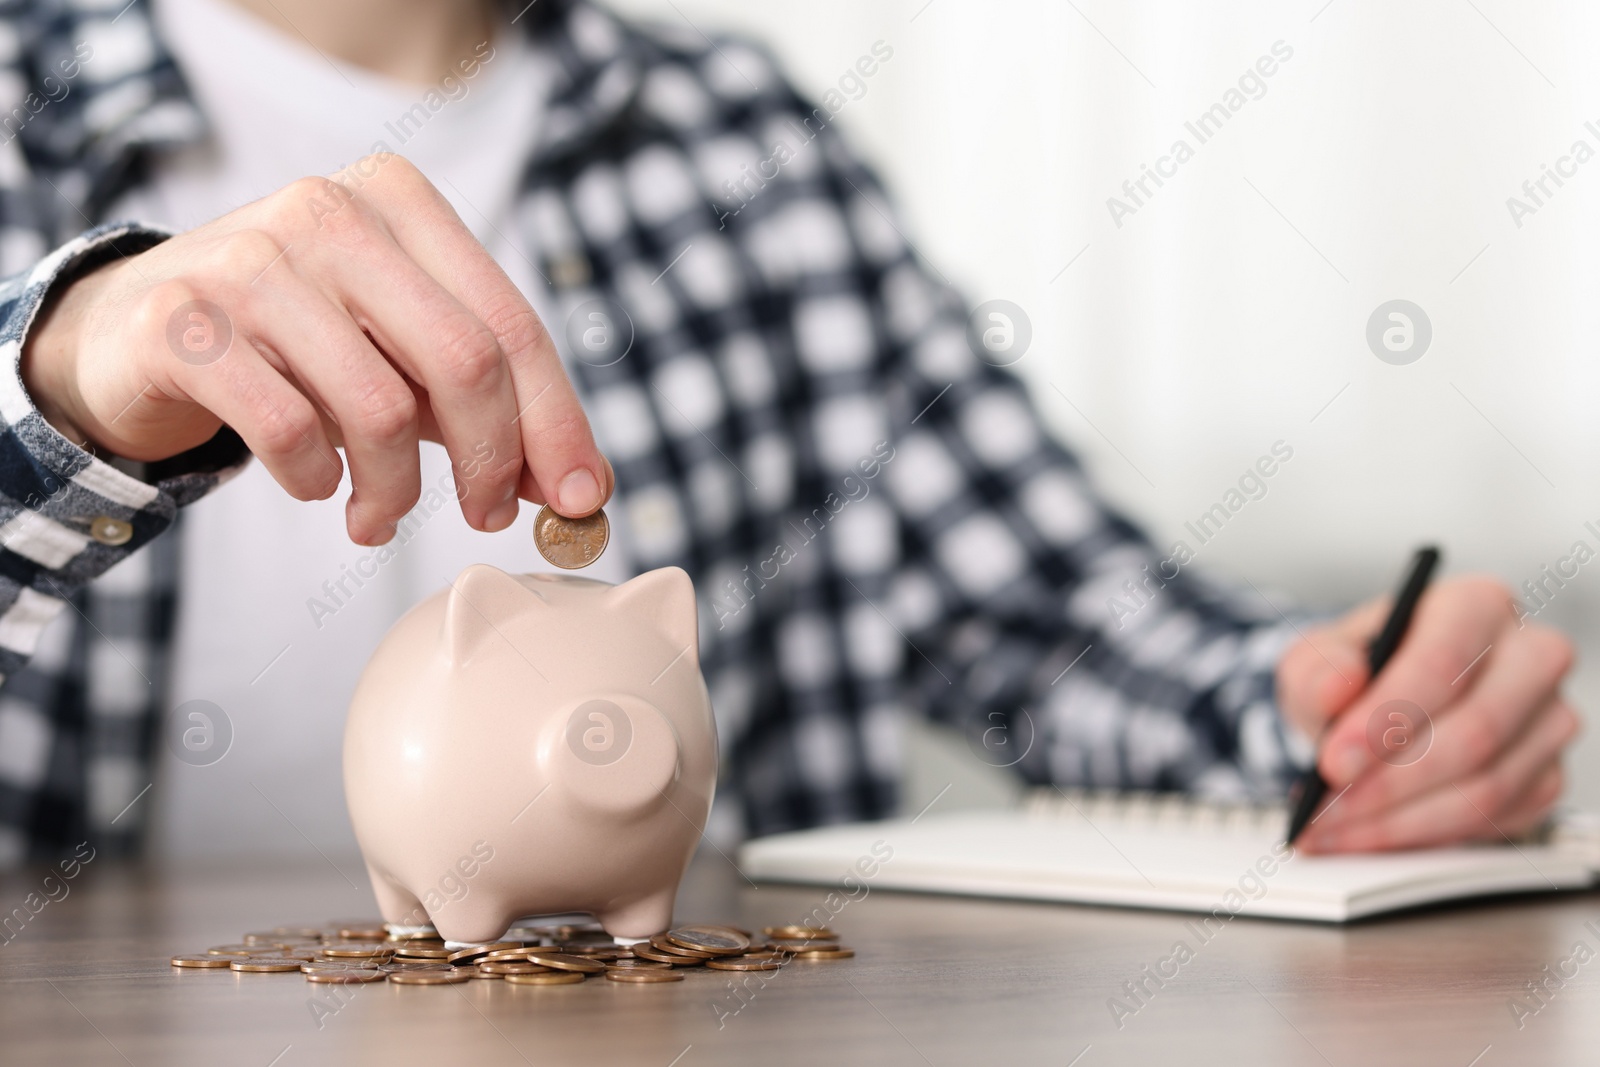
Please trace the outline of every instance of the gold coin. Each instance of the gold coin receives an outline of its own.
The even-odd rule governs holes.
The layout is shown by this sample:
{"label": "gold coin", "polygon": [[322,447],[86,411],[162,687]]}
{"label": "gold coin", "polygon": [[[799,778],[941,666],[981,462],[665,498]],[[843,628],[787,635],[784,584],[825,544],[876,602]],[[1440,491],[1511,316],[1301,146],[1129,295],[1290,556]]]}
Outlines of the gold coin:
{"label": "gold coin", "polygon": [[387,976],[386,972],[373,968],[323,968],[305,972],[305,977],[308,982],[334,984],[357,984],[383,981]]}
{"label": "gold coin", "polygon": [[806,960],[836,960],[852,958],[856,955],[852,949],[840,947],[827,949],[810,949],[801,951],[795,954],[795,958]]}
{"label": "gold coin", "polygon": [[654,983],[684,981],[686,976],[668,967],[657,969],[610,969],[605,973],[606,980],[631,983]]}
{"label": "gold coin", "polygon": [[455,984],[472,980],[471,968],[457,967],[438,970],[413,970],[393,971],[388,973],[389,982],[399,984],[431,985],[438,984]]}
{"label": "gold coin", "polygon": [[701,965],[705,963],[707,957],[697,956],[679,955],[662,951],[650,945],[640,945],[634,947],[634,955],[640,959],[674,966],[685,967]]}
{"label": "gold coin", "polygon": [[493,951],[520,948],[521,946],[513,942],[497,942],[489,944],[460,949],[447,954],[448,962],[453,965],[463,965],[476,962],[486,957]]}
{"label": "gold coin", "polygon": [[581,973],[561,971],[547,971],[542,973],[528,974],[509,974],[504,976],[504,981],[509,984],[520,985],[561,985],[582,983],[585,979],[585,975]]}
{"label": "gold coin", "polygon": [[763,927],[763,932],[767,937],[774,938],[806,941],[815,940],[835,940],[839,936],[827,927],[817,927],[797,925]]}
{"label": "gold coin", "polygon": [[583,518],[574,519],[559,515],[546,504],[538,512],[534,523],[533,538],[538,551],[550,564],[563,569],[578,569],[594,563],[606,549],[609,538],[609,525],[603,509]]}
{"label": "gold coin", "polygon": [[170,962],[172,966],[183,968],[214,969],[227,969],[231,962],[229,957],[225,956],[205,954],[196,955],[179,955],[171,957]]}
{"label": "gold coin", "polygon": [[670,944],[718,956],[735,955],[742,953],[750,947],[750,938],[726,928],[704,925],[691,925],[671,929],[665,935]]}
{"label": "gold coin", "polygon": [[230,960],[230,968],[235,971],[268,973],[277,972],[299,972],[303,961],[291,959],[254,957],[241,959],[237,958]]}
{"label": "gold coin", "polygon": [[735,971],[763,971],[780,969],[783,964],[777,958],[765,959],[723,958],[706,961],[705,966],[711,969]]}
{"label": "gold coin", "polygon": [[528,956],[529,961],[557,970],[587,974],[603,972],[606,968],[605,962],[551,950],[532,950]]}

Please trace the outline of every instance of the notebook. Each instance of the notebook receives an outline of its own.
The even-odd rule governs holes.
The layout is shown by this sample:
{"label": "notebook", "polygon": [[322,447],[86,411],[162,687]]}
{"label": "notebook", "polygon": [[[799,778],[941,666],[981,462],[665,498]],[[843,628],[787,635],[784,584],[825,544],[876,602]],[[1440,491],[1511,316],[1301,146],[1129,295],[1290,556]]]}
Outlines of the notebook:
{"label": "notebook", "polygon": [[918,818],[820,828],[750,840],[740,849],[740,866],[751,879],[835,886],[856,895],[861,887],[1054,901],[1338,923],[1429,903],[1496,894],[1588,888],[1600,870],[1600,830],[1593,820],[1565,819],[1533,838],[1510,843],[1379,854],[1320,856],[1296,854],[1281,843],[1288,813],[1283,807],[1203,802],[1172,795],[1112,794],[1048,790],[1031,793],[1019,809],[922,815]]}

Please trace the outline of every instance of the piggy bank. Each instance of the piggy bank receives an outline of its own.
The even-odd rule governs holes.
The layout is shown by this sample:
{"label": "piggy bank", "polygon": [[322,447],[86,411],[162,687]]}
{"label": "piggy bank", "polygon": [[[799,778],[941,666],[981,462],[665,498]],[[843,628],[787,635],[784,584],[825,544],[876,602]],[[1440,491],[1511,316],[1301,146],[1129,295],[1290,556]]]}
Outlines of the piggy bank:
{"label": "piggy bank", "polygon": [[590,911],[612,936],[645,937],[669,928],[676,890],[706,821],[716,779],[716,737],[709,697],[699,667],[694,589],[684,570],[657,569],[618,586],[567,575],[513,575],[477,564],[401,618],[383,640],[357,684],[347,722],[343,758],[346,796],[352,821],[384,919],[395,925],[433,924],[447,941],[478,942],[497,940],[520,916]]}

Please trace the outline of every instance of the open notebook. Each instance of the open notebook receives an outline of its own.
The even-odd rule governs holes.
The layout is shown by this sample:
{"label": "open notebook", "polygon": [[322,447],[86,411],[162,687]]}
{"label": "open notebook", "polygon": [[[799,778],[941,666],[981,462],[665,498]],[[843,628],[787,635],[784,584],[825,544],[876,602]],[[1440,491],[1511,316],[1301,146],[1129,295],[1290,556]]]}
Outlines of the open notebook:
{"label": "open notebook", "polygon": [[781,834],[749,841],[741,848],[740,865],[751,879],[964,894],[1334,922],[1340,922],[1422,904],[1480,895],[1587,888],[1600,870],[1600,832],[1570,819],[1535,839],[1497,845],[1356,856],[1298,856],[1281,844],[1287,815],[1282,806],[1237,806],[1159,795],[1047,791],[1032,793],[1020,810],[961,812]]}

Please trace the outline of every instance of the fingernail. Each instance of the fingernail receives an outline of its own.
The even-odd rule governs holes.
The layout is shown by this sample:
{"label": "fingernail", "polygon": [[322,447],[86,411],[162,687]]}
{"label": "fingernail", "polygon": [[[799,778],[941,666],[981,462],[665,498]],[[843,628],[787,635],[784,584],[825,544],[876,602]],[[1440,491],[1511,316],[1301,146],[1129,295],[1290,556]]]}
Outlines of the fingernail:
{"label": "fingernail", "polygon": [[519,504],[514,495],[511,499],[490,510],[484,518],[486,532],[496,532],[507,528],[514,523],[519,512]]}
{"label": "fingernail", "polygon": [[1363,745],[1353,743],[1335,752],[1332,760],[1334,777],[1341,782],[1350,782],[1359,776],[1369,764],[1369,754]]}
{"label": "fingernail", "polygon": [[597,509],[601,503],[601,489],[595,477],[588,469],[580,468],[568,474],[560,483],[557,493],[560,511],[569,516],[587,515]]}

